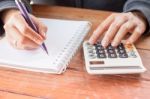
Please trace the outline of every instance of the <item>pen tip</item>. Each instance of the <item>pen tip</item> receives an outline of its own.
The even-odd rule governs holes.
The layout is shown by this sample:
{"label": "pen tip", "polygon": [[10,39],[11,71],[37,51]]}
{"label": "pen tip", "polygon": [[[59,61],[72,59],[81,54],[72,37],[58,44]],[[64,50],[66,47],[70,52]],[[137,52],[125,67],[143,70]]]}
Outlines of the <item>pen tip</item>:
{"label": "pen tip", "polygon": [[47,55],[50,55],[47,53],[46,51]]}
{"label": "pen tip", "polygon": [[47,50],[46,48],[45,50],[46,54],[49,55],[48,51]]}

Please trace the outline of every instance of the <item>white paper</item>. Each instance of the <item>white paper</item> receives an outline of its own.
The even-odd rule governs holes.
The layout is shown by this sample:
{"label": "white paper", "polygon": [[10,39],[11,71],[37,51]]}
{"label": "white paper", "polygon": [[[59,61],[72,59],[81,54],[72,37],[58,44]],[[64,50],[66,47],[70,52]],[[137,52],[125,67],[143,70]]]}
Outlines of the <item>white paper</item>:
{"label": "white paper", "polygon": [[[49,55],[46,54],[43,49],[39,48],[35,50],[19,50],[12,48],[13,47],[9,45],[5,38],[0,41],[0,64],[11,64],[11,66],[9,67],[18,68],[35,69],[37,69],[37,71],[43,70],[49,70],[59,71],[60,67],[61,68],[57,63],[55,64],[53,64],[61,53],[66,53],[62,51],[64,50],[64,48],[69,46],[69,45],[67,46],[68,42],[72,40],[77,32],[81,28],[81,24],[82,26],[87,24],[87,22],[85,21],[70,21],[64,20],[46,19],[41,19],[42,22],[48,27],[47,38],[45,42],[47,48],[49,53]],[[61,63],[59,62],[64,60],[59,60],[58,63]],[[67,56],[65,55],[64,55],[65,57]],[[50,72],[52,71],[48,71]]]}

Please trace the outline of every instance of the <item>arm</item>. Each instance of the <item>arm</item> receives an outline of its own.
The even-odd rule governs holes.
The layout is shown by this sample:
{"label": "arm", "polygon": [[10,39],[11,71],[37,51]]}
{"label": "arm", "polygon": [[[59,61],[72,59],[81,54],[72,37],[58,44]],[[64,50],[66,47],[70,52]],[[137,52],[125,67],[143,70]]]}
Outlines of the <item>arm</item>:
{"label": "arm", "polygon": [[124,11],[126,12],[133,11],[137,11],[141,13],[143,16],[144,14],[144,16],[146,19],[147,23],[147,27],[145,32],[146,34],[150,33],[150,0],[128,0],[125,5],[124,7]]}
{"label": "arm", "polygon": [[[0,12],[2,12],[4,10],[12,8],[17,8],[16,3],[15,5],[15,0],[0,0]],[[30,0],[25,0],[24,2],[29,11],[31,11],[30,2]]]}
{"label": "arm", "polygon": [[[4,25],[2,20],[3,12],[4,12],[9,9],[17,9],[17,7],[14,0],[0,0],[0,34],[1,36],[4,32],[3,25]],[[30,3],[29,5],[30,0],[27,0],[24,2],[26,6],[27,7],[29,12],[31,12],[31,8]]]}

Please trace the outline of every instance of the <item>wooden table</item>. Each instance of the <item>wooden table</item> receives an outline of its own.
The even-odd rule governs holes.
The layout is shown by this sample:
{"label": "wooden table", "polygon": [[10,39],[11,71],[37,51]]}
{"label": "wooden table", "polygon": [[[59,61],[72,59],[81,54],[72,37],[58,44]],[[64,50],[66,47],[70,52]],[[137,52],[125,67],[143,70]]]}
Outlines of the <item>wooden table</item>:
{"label": "wooden table", "polygon": [[[79,50],[69,65],[68,69],[64,74],[60,75],[56,75],[40,73],[31,72],[27,71],[11,69],[7,68],[0,68],[0,99],[149,99],[150,89],[150,37],[143,37],[136,45],[141,56],[144,64],[148,71],[140,75],[94,75],[90,75],[86,72],[84,63],[82,47]],[[92,22],[93,26],[91,31],[87,37],[88,38],[89,36],[99,23],[101,23],[107,16],[111,14],[111,12],[110,12],[87,10],[72,8],[59,7],[55,6],[54,7],[42,6],[34,6],[33,9],[34,13],[36,16],[52,18],[70,19],[77,20],[88,20]]]}

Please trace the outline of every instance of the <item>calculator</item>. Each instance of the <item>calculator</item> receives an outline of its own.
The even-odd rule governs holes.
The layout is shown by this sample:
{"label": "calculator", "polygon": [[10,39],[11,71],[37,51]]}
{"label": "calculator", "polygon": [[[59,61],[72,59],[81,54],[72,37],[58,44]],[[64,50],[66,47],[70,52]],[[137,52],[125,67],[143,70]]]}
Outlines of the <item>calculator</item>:
{"label": "calculator", "polygon": [[102,46],[100,41],[93,45],[87,42],[89,41],[84,41],[83,46],[84,55],[85,61],[86,69],[89,74],[132,74],[141,73],[145,71],[146,71],[146,69],[143,65],[139,54],[134,45],[132,44],[125,44],[121,43],[116,47],[114,47],[110,44],[105,48]]}

